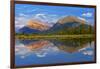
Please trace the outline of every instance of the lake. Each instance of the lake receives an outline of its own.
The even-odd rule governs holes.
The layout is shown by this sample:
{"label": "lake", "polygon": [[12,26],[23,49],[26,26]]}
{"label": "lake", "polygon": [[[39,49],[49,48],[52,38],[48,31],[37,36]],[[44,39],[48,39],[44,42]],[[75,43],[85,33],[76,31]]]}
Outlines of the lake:
{"label": "lake", "polygon": [[94,49],[95,45],[94,40],[89,38],[90,39],[84,38],[79,38],[81,39],[77,38],[79,39],[74,38],[76,39],[42,39],[34,40],[30,40],[24,39],[26,40],[16,39],[15,42],[15,65],[17,66],[30,65],[34,65],[49,64],[55,64],[64,63],[77,62],[81,62],[94,61],[94,51],[95,51]]}

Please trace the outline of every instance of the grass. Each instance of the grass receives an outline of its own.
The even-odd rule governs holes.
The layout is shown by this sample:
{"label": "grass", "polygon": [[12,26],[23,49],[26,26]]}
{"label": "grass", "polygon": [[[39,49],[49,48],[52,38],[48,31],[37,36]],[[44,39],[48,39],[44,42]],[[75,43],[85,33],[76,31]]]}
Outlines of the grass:
{"label": "grass", "polygon": [[83,34],[81,35],[16,35],[15,38],[22,39],[59,39],[57,38],[61,39],[72,38],[93,38],[95,36],[92,34]]}

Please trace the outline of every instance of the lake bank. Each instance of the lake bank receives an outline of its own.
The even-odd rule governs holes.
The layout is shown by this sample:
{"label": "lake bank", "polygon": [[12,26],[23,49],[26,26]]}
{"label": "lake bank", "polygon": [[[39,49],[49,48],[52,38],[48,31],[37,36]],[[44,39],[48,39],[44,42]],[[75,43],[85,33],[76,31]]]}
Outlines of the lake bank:
{"label": "lake bank", "polygon": [[15,35],[15,38],[18,39],[61,39],[74,38],[94,38],[94,35],[90,34],[85,34],[83,35]]}

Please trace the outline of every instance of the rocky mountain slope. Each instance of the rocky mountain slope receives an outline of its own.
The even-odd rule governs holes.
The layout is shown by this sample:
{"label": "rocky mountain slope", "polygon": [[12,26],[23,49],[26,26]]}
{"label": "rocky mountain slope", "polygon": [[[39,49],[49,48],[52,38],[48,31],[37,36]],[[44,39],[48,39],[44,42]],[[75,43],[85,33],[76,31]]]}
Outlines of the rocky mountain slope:
{"label": "rocky mountain slope", "polygon": [[24,27],[19,30],[21,32],[19,33],[30,34],[89,34],[94,33],[94,28],[90,25],[88,25],[86,20],[85,19],[73,16],[68,16],[64,17],[58,20],[56,24],[55,23],[53,27],[49,27],[49,26],[41,22],[34,20],[35,21],[30,20],[27,24],[28,25]]}

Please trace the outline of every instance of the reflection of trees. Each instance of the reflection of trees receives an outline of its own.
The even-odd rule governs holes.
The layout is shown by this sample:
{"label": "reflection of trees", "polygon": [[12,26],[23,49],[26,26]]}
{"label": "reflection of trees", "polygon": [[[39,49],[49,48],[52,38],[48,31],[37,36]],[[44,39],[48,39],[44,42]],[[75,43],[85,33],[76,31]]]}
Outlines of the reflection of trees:
{"label": "reflection of trees", "polygon": [[57,44],[59,49],[64,51],[67,52],[72,53],[78,51],[78,50],[84,48],[85,46],[86,48],[88,44],[92,44],[90,43],[94,40],[93,39],[89,39],[86,38],[82,39],[69,39],[65,40],[61,39],[57,41],[59,42],[56,42],[59,44]]}
{"label": "reflection of trees", "polygon": [[[27,40],[21,41],[24,45],[25,43],[26,48],[27,48],[32,51],[36,50],[34,51],[39,50],[40,50],[46,47],[46,46],[50,46],[50,44],[55,44],[53,45],[59,48],[59,49],[65,51],[66,52],[70,52],[71,53],[77,51],[82,48],[86,47],[89,42],[90,44],[93,39],[88,38],[90,39],[85,38],[83,39],[64,39],[50,40],[38,40],[40,41],[36,40]],[[52,48],[52,45],[51,46]]]}

